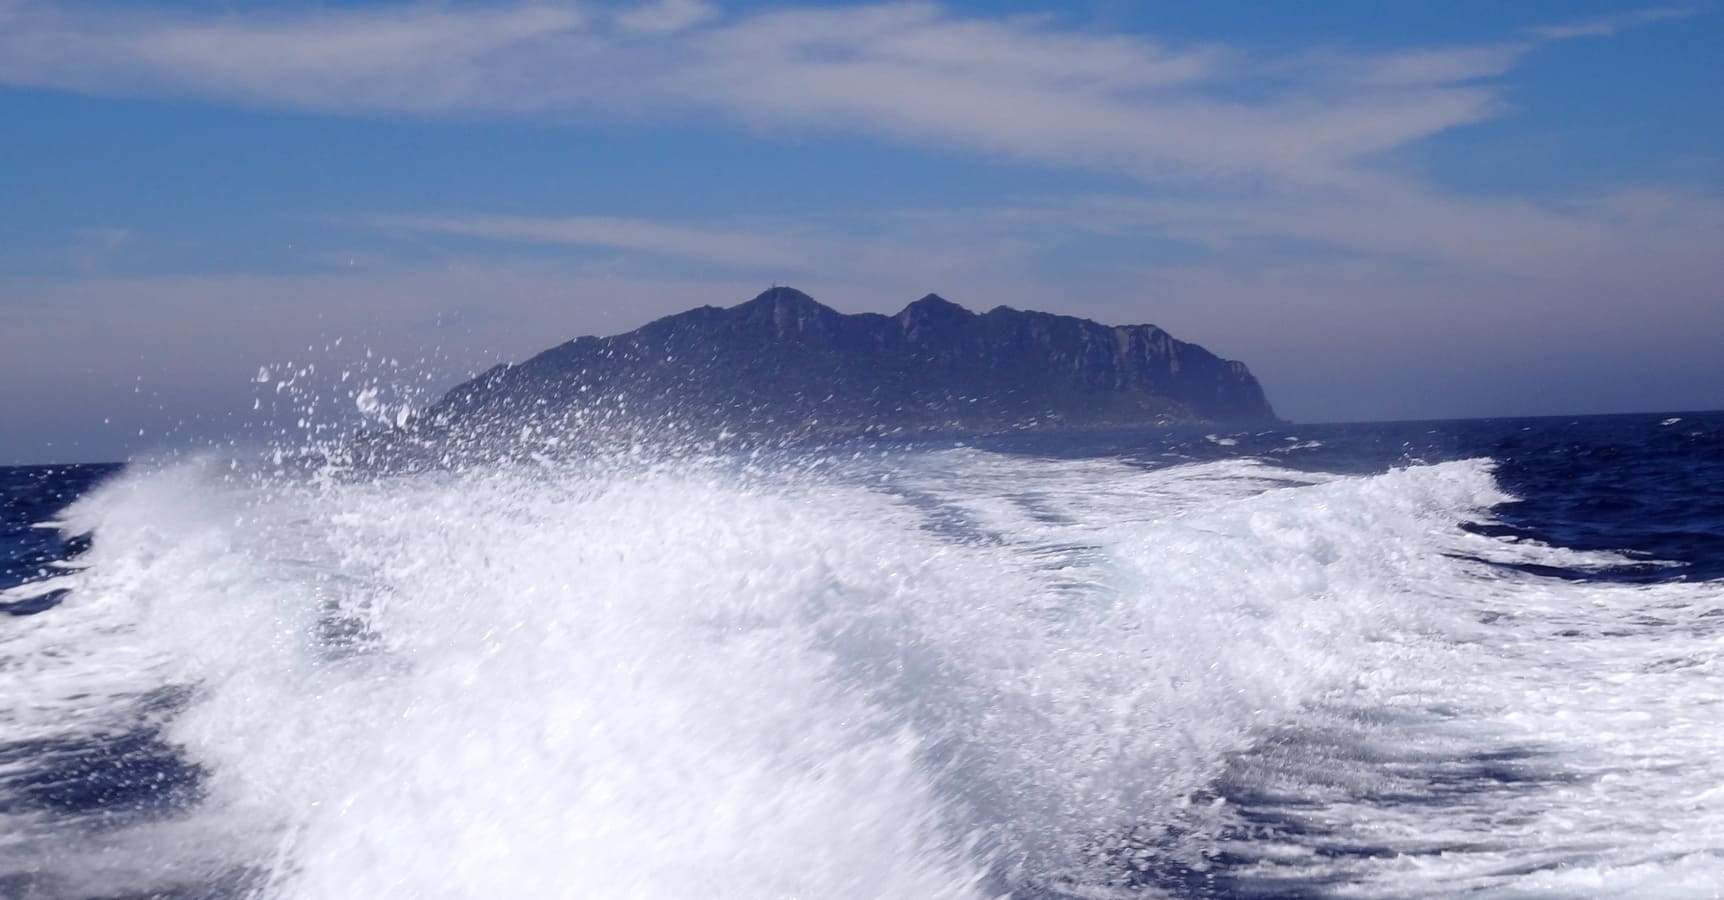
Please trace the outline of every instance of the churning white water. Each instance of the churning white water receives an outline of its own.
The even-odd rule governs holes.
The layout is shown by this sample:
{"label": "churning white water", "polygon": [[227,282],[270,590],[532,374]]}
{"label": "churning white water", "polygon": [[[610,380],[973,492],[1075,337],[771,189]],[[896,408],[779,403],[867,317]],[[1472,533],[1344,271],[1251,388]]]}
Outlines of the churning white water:
{"label": "churning white water", "polygon": [[1245,460],[1148,469],[1113,460],[1052,461],[957,449],[798,462],[565,463],[354,481],[253,476],[210,462],[131,471],[73,505],[63,527],[96,536],[82,567],[50,583],[73,591],[52,613],[15,619],[0,634],[0,727],[39,751],[0,758],[0,779],[48,764],[54,749],[143,735],[196,783],[175,813],[103,820],[0,802],[0,875],[28,870],[39,896],[99,896],[173,889],[265,897],[950,898],[1321,891],[1370,895],[1580,896],[1615,891],[1715,897],[1724,887],[1724,603],[1716,584],[1599,585],[1535,576],[1488,561],[1605,565],[1613,560],[1465,531],[1505,500],[1483,460],[1352,477],[1299,473]]}

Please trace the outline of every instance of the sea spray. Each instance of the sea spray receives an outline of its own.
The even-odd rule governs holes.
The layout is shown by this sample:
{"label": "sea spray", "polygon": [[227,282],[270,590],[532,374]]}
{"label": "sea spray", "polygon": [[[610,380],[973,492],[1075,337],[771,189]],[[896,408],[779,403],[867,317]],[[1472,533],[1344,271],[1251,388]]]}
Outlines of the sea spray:
{"label": "sea spray", "polygon": [[[73,652],[99,659],[111,642],[145,659],[103,697],[111,703],[176,686],[189,692],[161,732],[201,773],[199,802],[187,815],[243,830],[236,859],[271,896],[480,896],[569,892],[627,896],[955,896],[1117,879],[1100,848],[1122,835],[1150,836],[1157,853],[1198,868],[1227,811],[1194,812],[1231,755],[1309,703],[1373,688],[1384,661],[1416,662],[1432,592],[1457,565],[1431,543],[1479,541],[1454,526],[1501,499],[1484,463],[1457,463],[1358,480],[1299,474],[1239,462],[1150,470],[1108,461],[1035,462],[962,449],[800,460],[537,464],[343,481],[240,474],[210,461],[135,472],[94,492],[67,512],[68,527],[97,535],[69,609],[102,608],[100,634],[81,635]],[[69,678],[67,706],[90,705],[92,694]]]}

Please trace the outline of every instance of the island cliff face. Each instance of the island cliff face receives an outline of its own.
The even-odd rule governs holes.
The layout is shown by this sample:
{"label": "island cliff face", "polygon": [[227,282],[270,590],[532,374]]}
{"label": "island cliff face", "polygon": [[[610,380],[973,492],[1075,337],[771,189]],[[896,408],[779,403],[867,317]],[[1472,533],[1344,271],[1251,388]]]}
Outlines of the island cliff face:
{"label": "island cliff face", "polygon": [[981,315],[931,294],[894,315],[840,314],[792,288],[776,287],[739,306],[696,308],[615,337],[581,337],[514,365],[499,366],[449,391],[421,421],[432,429],[562,427],[603,417],[674,421],[678,428],[780,437],[857,434],[988,433],[1025,429],[1092,428],[1209,423],[1264,423],[1277,421],[1257,381],[1241,362],[1225,360],[1150,325],[1109,327],[1085,319],[999,307]]}

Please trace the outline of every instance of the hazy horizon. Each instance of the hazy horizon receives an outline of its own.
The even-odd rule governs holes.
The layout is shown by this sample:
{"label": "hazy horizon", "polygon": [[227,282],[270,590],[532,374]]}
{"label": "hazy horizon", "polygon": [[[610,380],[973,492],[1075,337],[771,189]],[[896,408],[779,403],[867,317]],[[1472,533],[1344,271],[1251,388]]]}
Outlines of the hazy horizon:
{"label": "hazy horizon", "polygon": [[316,416],[351,417],[348,371],[402,395],[432,396],[468,375],[584,334],[616,334],[690,307],[741,303],[772,283],[794,285],[841,312],[892,312],[930,291],[978,311],[1002,304],[1124,324],[1150,323],[1253,369],[1282,418],[1307,423],[1724,409],[1724,117],[1719,116],[1724,16],[1714,7],[1539,2],[1499,6],[1145,7],[1128,4],[929,4],[260,2],[0,2],[0,109],[7,122],[0,192],[0,464],[116,460],[182,442],[250,436],[269,390],[257,373],[318,366],[331,391]]}
{"label": "hazy horizon", "polygon": [[[130,451],[147,459],[160,454],[225,446],[253,453],[265,453],[279,446],[279,435],[291,410],[271,420],[201,423],[194,421],[176,424],[150,441],[148,434]],[[1503,412],[1475,415],[1443,416],[1411,416],[1387,419],[1343,418],[1324,420],[1293,420],[1277,409],[1277,413],[1292,425],[1316,426],[1408,422],[1445,422],[1461,420],[1516,419],[1650,415],[1684,415],[1714,413],[1721,409],[1699,407],[1683,409],[1558,410],[1532,413]],[[125,456],[104,457],[94,456],[86,458],[0,459],[0,465],[37,465],[119,463],[127,461]],[[347,400],[351,392],[342,390],[341,380],[322,379],[308,390],[323,403],[330,397]],[[418,384],[413,393],[414,407],[419,407],[452,385],[433,383]],[[362,424],[363,417],[344,410],[330,418],[332,426],[343,430]],[[339,346],[325,345],[311,355],[327,360],[354,360],[354,354],[341,354]],[[273,382],[259,385],[254,377],[249,385],[256,395],[267,397],[272,392]],[[420,379],[405,375],[393,383],[411,383]],[[247,432],[243,426],[249,424],[263,425],[259,431]],[[1223,432],[1237,431],[1237,427],[1221,426]],[[968,307],[972,312],[983,313],[985,308]],[[716,303],[712,306],[730,306],[736,303]],[[792,285],[771,285],[775,287],[796,287]]]}

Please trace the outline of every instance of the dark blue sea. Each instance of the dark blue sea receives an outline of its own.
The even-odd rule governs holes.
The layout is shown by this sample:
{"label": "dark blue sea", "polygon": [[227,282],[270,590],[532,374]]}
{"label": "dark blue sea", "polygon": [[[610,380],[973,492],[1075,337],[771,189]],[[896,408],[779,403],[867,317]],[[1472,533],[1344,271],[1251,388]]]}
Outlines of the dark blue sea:
{"label": "dark blue sea", "polygon": [[411,474],[373,474],[191,453],[130,465],[0,468],[0,898],[505,898],[1724,897],[1724,413],[1685,413],[1279,427],[1275,430],[1038,434],[962,442],[839,445],[768,453],[531,460]]}

